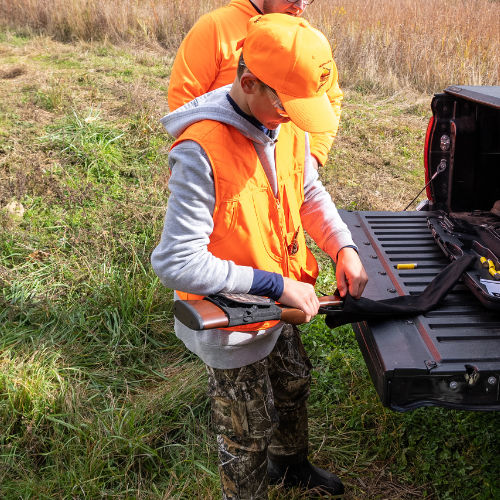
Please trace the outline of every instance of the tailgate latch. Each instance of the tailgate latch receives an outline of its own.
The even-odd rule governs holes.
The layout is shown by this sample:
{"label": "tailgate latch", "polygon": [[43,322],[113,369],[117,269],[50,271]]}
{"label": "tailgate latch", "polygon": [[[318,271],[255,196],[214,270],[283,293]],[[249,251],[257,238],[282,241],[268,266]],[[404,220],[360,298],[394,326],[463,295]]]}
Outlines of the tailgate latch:
{"label": "tailgate latch", "polygon": [[465,366],[466,372],[464,376],[465,380],[469,386],[474,386],[477,382],[478,381],[480,376],[478,367],[473,365],[467,364]]}

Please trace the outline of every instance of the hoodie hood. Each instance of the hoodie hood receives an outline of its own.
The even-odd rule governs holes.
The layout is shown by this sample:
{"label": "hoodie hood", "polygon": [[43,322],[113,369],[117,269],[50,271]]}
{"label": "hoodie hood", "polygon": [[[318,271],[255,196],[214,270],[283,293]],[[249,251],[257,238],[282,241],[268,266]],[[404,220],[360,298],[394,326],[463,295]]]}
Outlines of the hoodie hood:
{"label": "hoodie hood", "polygon": [[[234,110],[227,97],[232,85],[231,84],[205,94],[184,105],[173,112],[168,114],[160,120],[168,133],[177,139],[189,126],[203,120],[213,120],[233,126],[245,136],[254,142],[263,146],[274,144],[275,140],[271,138],[258,128]],[[273,137],[277,137],[279,131],[279,127],[273,132]]]}

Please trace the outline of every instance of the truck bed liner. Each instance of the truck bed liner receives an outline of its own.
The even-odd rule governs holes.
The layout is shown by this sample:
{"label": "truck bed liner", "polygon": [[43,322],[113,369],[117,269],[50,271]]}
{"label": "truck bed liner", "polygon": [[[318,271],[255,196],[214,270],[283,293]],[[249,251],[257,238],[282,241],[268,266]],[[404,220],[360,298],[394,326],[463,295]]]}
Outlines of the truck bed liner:
{"label": "truck bed liner", "polygon": [[[428,313],[407,320],[361,323],[353,325],[357,339],[378,393],[384,405],[400,412],[423,406],[441,406],[466,409],[489,410],[500,410],[499,380],[500,376],[500,313],[484,308],[465,286],[459,282],[447,296],[440,307]],[[427,226],[427,218],[433,212],[354,212],[340,211],[342,217],[349,227],[359,248],[361,258],[370,279],[363,296],[377,300],[421,292],[448,263]],[[397,263],[417,263],[417,269],[396,270]]]}

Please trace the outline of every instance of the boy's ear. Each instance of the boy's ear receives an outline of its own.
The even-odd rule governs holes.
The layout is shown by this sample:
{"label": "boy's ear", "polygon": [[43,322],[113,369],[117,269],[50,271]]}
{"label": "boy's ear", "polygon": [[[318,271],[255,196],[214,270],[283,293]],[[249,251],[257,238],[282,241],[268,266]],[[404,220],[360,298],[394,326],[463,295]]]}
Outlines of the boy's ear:
{"label": "boy's ear", "polygon": [[246,72],[240,77],[240,85],[243,91],[247,94],[255,94],[259,88],[260,82],[252,73]]}

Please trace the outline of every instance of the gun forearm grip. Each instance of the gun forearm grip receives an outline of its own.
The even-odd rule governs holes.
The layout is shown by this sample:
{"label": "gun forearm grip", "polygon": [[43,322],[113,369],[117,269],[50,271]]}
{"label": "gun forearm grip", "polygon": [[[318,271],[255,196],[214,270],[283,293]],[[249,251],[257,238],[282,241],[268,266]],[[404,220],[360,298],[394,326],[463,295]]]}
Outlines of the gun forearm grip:
{"label": "gun forearm grip", "polygon": [[[295,325],[299,325],[306,322],[306,314],[302,310],[285,306],[279,305],[282,309],[281,316],[281,321]],[[320,306],[319,314],[323,314],[327,312],[326,309],[329,308],[333,308],[337,309],[342,307],[343,303],[342,299],[336,295],[326,296],[318,297],[319,302]]]}
{"label": "gun forearm grip", "polygon": [[174,301],[174,315],[181,323],[194,330],[202,330],[216,328],[223,328],[229,326],[229,320],[223,310],[207,300],[191,300],[187,301],[179,300]]}
{"label": "gun forearm grip", "polygon": [[298,325],[302,324],[306,322],[306,314],[302,310],[294,308],[288,307],[282,307],[281,316],[280,320],[289,324]]}

